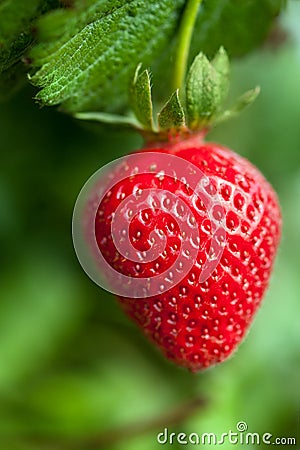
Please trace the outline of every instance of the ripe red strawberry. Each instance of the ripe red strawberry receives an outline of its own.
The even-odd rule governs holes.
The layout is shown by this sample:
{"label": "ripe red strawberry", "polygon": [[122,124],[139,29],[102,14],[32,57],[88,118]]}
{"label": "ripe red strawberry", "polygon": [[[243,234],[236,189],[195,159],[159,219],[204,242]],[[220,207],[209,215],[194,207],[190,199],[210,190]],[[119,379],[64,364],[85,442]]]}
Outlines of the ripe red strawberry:
{"label": "ripe red strawberry", "polygon": [[[221,49],[210,63],[202,53],[196,57],[188,73],[185,94],[186,111],[182,108],[177,89],[159,113],[156,127],[153,120],[149,72],[137,70],[132,88],[132,105],[139,123],[128,119],[132,126],[139,129],[149,142],[156,141],[133,156],[125,158],[125,165],[115,165],[110,173],[97,172],[84,188],[75,208],[73,226],[75,248],[82,265],[95,282],[120,296],[120,303],[126,312],[170,360],[193,371],[197,371],[223,361],[234,351],[247,331],[260,304],[267,287],[280,238],[281,216],[276,194],[260,172],[248,161],[228,149],[216,144],[204,142],[203,135],[211,126],[233,115],[256,98],[258,89],[247,92],[240,98],[232,109],[222,112],[220,107],[228,88],[228,59],[225,50]],[[100,114],[98,119],[111,121],[117,120]],[[86,118],[97,118],[92,112]],[[104,283],[101,278],[102,273],[106,279]]]}
{"label": "ripe red strawberry", "polygon": [[210,180],[220,198],[226,217],[226,242],[221,259],[213,272],[205,282],[198,281],[212,238],[211,224],[205,206],[183,182],[155,174],[137,174],[116,184],[104,198],[99,207],[95,222],[95,232],[98,245],[108,263],[117,270],[125,275],[133,277],[150,277],[163,272],[174,263],[184,238],[176,221],[161,209],[161,205],[144,210],[133,217],[129,227],[131,243],[140,251],[147,251],[150,246],[149,234],[154,230],[161,230],[167,237],[165,252],[153,262],[141,263],[128,260],[119,254],[112,239],[111,226],[113,214],[122,201],[139,190],[152,189],[165,189],[175,194],[189,206],[197,222],[200,239],[200,245],[195,262],[182,281],[168,291],[148,298],[120,298],[120,302],[126,312],[158,346],[166,356],[177,364],[197,371],[222,361],[233,352],[247,331],[260,304],[268,284],[273,263],[280,237],[281,217],[276,194],[260,172],[246,160],[228,149],[212,143],[205,143],[200,135],[178,142],[145,148],[144,152],[156,152],[149,157],[149,165],[157,163],[163,153],[179,156],[197,166]]}

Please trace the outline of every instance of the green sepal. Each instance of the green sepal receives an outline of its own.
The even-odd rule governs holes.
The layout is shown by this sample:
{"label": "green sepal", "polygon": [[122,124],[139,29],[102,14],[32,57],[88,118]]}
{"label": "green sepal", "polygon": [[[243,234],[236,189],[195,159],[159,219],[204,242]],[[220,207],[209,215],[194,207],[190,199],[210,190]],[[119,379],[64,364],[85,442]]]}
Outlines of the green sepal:
{"label": "green sepal", "polygon": [[230,109],[226,110],[219,115],[214,121],[214,125],[216,125],[223,122],[236,116],[248,106],[252,104],[256,99],[258,96],[260,92],[260,87],[256,87],[246,92],[238,98],[236,102]]}
{"label": "green sepal", "polygon": [[122,116],[114,114],[105,113],[101,112],[83,112],[81,113],[77,113],[73,115],[74,118],[87,121],[94,121],[99,122],[106,125],[116,126],[125,129],[135,129],[138,131],[142,131],[142,128],[138,121],[135,118],[127,116]]}
{"label": "green sepal", "polygon": [[140,63],[136,70],[130,93],[130,100],[132,109],[135,115],[139,122],[143,125],[145,130],[153,131],[153,109],[151,91],[150,75],[147,69],[140,73],[141,65]]}
{"label": "green sepal", "polygon": [[228,56],[224,48],[220,47],[219,51],[216,54],[211,63],[218,75],[219,79],[219,87],[220,103],[222,103],[226,98],[228,94],[230,82],[229,80],[230,70],[230,65]]}
{"label": "green sepal", "polygon": [[186,84],[186,106],[188,118],[188,127],[192,130],[201,129],[210,123],[213,117],[219,109],[222,97],[221,92],[220,73],[216,71],[212,64],[208,60],[206,56],[202,53],[199,53],[195,58],[188,73]]}
{"label": "green sepal", "polygon": [[170,98],[161,110],[158,115],[158,125],[160,130],[165,130],[184,127],[185,125],[185,116],[184,111],[179,98],[179,90],[177,89]]}

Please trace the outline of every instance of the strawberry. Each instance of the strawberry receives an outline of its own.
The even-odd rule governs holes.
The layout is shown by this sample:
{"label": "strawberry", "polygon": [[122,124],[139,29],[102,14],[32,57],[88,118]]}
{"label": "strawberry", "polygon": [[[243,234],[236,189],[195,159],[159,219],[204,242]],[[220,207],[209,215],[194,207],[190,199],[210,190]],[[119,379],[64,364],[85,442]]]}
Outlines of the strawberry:
{"label": "strawberry", "polygon": [[134,216],[130,224],[130,240],[139,251],[149,250],[150,245],[149,235],[155,230],[166,235],[165,252],[152,262],[140,263],[126,259],[116,250],[111,231],[112,217],[119,206],[127,197],[150,187],[155,190],[167,190],[183,200],[196,220],[199,232],[200,243],[196,258],[191,268],[182,280],[168,291],[146,298],[119,297],[119,301],[125,311],[166,356],[177,364],[196,371],[223,361],[233,352],[247,331],[260,304],[268,284],[277,246],[279,242],[281,220],[277,197],[272,188],[257,169],[248,161],[226,148],[213,143],[204,143],[202,136],[197,136],[153,147],[147,147],[143,152],[151,152],[150,164],[157,164],[162,154],[175,155],[197,166],[209,178],[219,197],[225,214],[226,240],[220,260],[210,276],[203,282],[199,282],[200,273],[211,243],[212,235],[211,224],[203,202],[185,184],[157,174],[137,174],[115,184],[99,205],[95,221],[95,233],[98,245],[107,262],[118,271],[130,277],[152,277],[173,265],[184,238],[176,221],[158,205],[144,210]]}
{"label": "strawberry", "polygon": [[[121,159],[111,166],[101,169],[90,179],[80,194],[74,211],[73,230],[75,248],[81,264],[94,281],[117,295],[121,306],[128,315],[171,361],[192,371],[198,371],[221,362],[232,354],[244,337],[260,305],[269,282],[281,231],[281,215],[277,196],[262,174],[248,161],[227,148],[203,139],[211,126],[233,115],[256,98],[259,89],[250,91],[242,96],[231,110],[222,113],[219,106],[227,91],[228,61],[226,53],[221,49],[210,63],[202,53],[196,57],[187,76],[185,100],[186,110],[182,108],[177,89],[158,115],[157,126],[153,123],[149,72],[137,70],[131,92],[133,109],[139,122],[127,120],[134,128],[138,128],[148,142],[142,150]],[[100,114],[98,119],[102,121],[108,118]]]}

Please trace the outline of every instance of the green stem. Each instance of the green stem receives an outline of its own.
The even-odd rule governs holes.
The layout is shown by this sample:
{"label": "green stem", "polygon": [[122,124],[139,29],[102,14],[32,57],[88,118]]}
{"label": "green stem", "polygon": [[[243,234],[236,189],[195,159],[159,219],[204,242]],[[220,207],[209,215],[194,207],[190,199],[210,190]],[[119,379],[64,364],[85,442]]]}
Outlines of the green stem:
{"label": "green stem", "polygon": [[179,30],[178,37],[178,45],[175,60],[174,70],[173,87],[174,90],[182,88],[184,82],[188,57],[190,46],[191,40],[196,19],[198,10],[202,0],[187,0],[187,4],[185,8]]}

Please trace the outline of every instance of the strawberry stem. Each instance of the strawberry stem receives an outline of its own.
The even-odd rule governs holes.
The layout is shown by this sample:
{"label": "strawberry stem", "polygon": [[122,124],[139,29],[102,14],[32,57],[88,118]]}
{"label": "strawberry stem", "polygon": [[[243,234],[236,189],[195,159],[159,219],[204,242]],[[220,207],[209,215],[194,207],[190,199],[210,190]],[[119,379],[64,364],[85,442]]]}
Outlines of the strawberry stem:
{"label": "strawberry stem", "polygon": [[174,75],[172,86],[173,90],[181,89],[181,95],[184,91],[182,88],[184,83],[189,52],[194,26],[196,19],[199,7],[203,0],[188,0],[185,8],[179,29],[178,38],[178,45],[176,54],[175,58]]}

